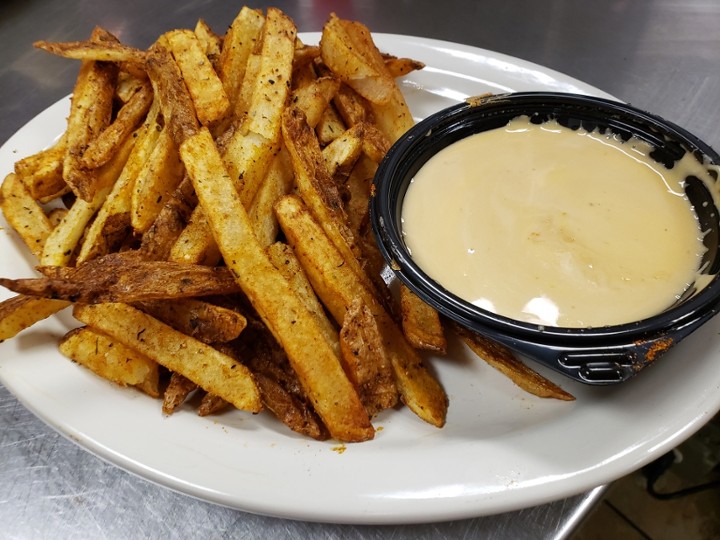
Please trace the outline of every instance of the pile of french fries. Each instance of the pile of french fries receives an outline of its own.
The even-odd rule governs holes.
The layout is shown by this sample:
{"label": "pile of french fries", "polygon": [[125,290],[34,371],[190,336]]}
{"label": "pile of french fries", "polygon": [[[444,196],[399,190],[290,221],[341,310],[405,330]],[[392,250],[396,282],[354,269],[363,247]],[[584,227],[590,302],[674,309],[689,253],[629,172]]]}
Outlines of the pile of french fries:
{"label": "pile of french fries", "polygon": [[[388,149],[414,122],[395,78],[423,66],[418,61],[381,54],[364,25],[330,15],[318,46],[301,43],[293,21],[274,7],[264,12],[244,7],[222,37],[200,20],[194,29],[170,30],[144,51],[128,46],[100,27],[85,41],[61,43],[37,42],[36,47],[81,63],[65,132],[55,145],[19,161],[2,183],[2,210],[7,221],[38,260],[38,277],[0,281],[17,294],[0,304],[0,339],[6,339],[70,305],[80,326],[62,337],[60,352],[105,378],[162,399],[162,410],[169,415],[196,392],[201,416],[232,407],[255,413],[266,409],[294,431],[318,439],[358,442],[374,438],[373,417],[402,403],[430,425],[443,426],[449,401],[421,351],[446,352],[445,330],[438,314],[403,287],[397,301],[382,279],[384,264],[368,225],[367,210],[373,173]],[[520,363],[505,349],[458,327],[458,334],[480,355],[504,367],[519,385],[539,395],[572,400],[571,396]]]}

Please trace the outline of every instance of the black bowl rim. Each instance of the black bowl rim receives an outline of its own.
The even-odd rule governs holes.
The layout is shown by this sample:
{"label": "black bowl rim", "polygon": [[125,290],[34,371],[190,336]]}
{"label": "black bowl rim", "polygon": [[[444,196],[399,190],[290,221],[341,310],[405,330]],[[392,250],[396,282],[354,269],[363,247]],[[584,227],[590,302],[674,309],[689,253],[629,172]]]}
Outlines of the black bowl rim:
{"label": "black bowl rim", "polygon": [[713,165],[720,165],[720,157],[713,148],[685,129],[663,118],[622,102],[586,95],[557,92],[517,92],[513,93],[472,98],[437,112],[420,121],[393,145],[380,165],[373,180],[373,192],[369,210],[371,223],[380,251],[397,277],[414,292],[444,315],[476,330],[484,328],[503,334],[508,333],[522,340],[571,346],[579,340],[582,344],[617,342],[626,343],[698,321],[699,313],[720,303],[720,275],[715,275],[705,288],[689,299],[659,314],[637,321],[615,325],[576,328],[539,325],[523,322],[479,308],[448,291],[426,274],[412,259],[405,247],[395,214],[395,206],[386,180],[407,161],[407,154],[418,146],[426,135],[442,125],[452,124],[455,118],[472,110],[482,111],[483,107],[512,102],[531,104],[541,101],[562,107],[591,106],[631,115],[659,127],[673,138],[682,141],[695,152],[700,152]]}

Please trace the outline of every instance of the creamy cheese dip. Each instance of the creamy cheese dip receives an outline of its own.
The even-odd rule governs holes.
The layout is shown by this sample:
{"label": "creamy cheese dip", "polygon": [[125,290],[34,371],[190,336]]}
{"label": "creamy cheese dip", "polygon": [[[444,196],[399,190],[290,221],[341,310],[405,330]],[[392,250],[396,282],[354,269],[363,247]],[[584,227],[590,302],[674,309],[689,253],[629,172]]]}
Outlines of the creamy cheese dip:
{"label": "creamy cheese dip", "polygon": [[553,121],[537,125],[521,116],[502,128],[469,136],[440,151],[423,166],[409,185],[402,207],[403,236],[415,262],[432,278],[458,296],[482,308],[518,320],[549,326],[584,327],[619,324],[643,319],[669,307],[695,279],[704,250],[698,219],[683,190],[684,180],[690,171],[698,175],[698,162],[688,155],[670,170],[650,159],[651,146],[637,139],[623,140],[599,133],[565,128]]}

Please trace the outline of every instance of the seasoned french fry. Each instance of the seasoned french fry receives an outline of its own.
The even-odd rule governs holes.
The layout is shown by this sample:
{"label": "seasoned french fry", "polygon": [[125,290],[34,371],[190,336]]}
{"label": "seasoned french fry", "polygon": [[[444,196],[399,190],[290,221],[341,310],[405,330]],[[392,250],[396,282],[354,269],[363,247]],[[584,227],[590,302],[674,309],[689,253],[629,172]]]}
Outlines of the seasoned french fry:
{"label": "seasoned french fry", "polygon": [[538,397],[551,398],[567,401],[573,401],[575,397],[538,373],[519,360],[508,348],[499,343],[472,332],[458,324],[453,322],[452,327],[471,350],[490,365],[505,375],[522,389]]}
{"label": "seasoned french fry", "polygon": [[221,255],[217,245],[212,235],[206,214],[200,206],[196,206],[186,226],[173,245],[169,255],[169,260],[190,264],[215,265],[220,261]]}
{"label": "seasoned french fry", "polygon": [[208,216],[213,234],[225,261],[255,309],[283,347],[307,394],[332,435],[340,441],[362,441],[373,437],[374,431],[364,408],[341,366],[338,357],[323,335],[315,319],[271,262],[255,238],[250,221],[231,178],[226,171],[209,131],[202,129],[197,135],[184,143],[180,148],[181,156],[195,187],[200,203]]}
{"label": "seasoned french fry", "polygon": [[373,316],[368,307],[364,305],[360,299],[356,298],[347,309],[340,333],[340,342],[341,356],[346,371],[357,389],[363,403],[371,416],[396,405],[399,398],[392,367],[387,355],[380,331]]}
{"label": "seasoned french fry", "polygon": [[10,173],[5,178],[0,189],[2,196],[0,200],[0,207],[8,223],[18,234],[25,244],[38,259],[42,254],[43,248],[47,239],[50,235],[53,227],[42,208],[31,196],[25,185],[15,173]]}
{"label": "seasoned french fry", "polygon": [[308,124],[312,129],[319,123],[325,110],[333,99],[339,88],[340,82],[336,79],[329,77],[320,77],[294,91],[291,98],[293,105],[304,112]]}
{"label": "seasoned french fry", "polygon": [[274,242],[277,237],[279,229],[274,212],[274,203],[292,190],[294,178],[292,167],[286,151],[282,147],[280,152],[275,156],[268,172],[253,200],[249,212],[254,231],[259,243],[263,246],[268,246]]}
{"label": "seasoned french fry", "polygon": [[281,227],[294,250],[318,296],[339,325],[343,323],[349,305],[357,298],[366,305],[377,321],[395,374],[395,378],[402,400],[417,415],[428,423],[440,427],[445,423],[447,407],[447,396],[437,380],[425,366],[421,357],[406,341],[399,328],[359,277],[345,262],[343,257],[298,197],[289,194],[278,202],[276,210]]}
{"label": "seasoned french fry", "polygon": [[410,344],[419,349],[433,351],[444,356],[447,351],[447,342],[438,312],[423,301],[403,284],[400,288],[400,295],[402,322],[402,328],[405,335]]}
{"label": "seasoned french fry", "polygon": [[340,19],[332,14],[324,26],[320,45],[323,62],[346,83],[371,102],[381,104],[389,101],[395,87],[395,83],[372,39],[369,30],[359,22]]}
{"label": "seasoned french fry", "polygon": [[142,66],[145,60],[145,52],[109,39],[92,39],[87,41],[60,42],[37,41],[33,44],[35,47],[56,55],[67,58],[88,61],[113,62],[123,62],[135,64]]}
{"label": "seasoned french fry", "polygon": [[245,6],[240,11],[228,29],[225,35],[220,55],[218,73],[225,89],[226,94],[230,100],[232,109],[236,111],[235,104],[238,98],[241,86],[244,80],[249,57],[260,35],[264,22],[264,16],[258,11]]}
{"label": "seasoned french fry", "polygon": [[247,320],[242,314],[230,309],[192,298],[175,298],[169,301],[165,300],[145,301],[135,305],[140,309],[185,334],[210,344],[215,343],[225,343],[237,338],[247,326]]}
{"label": "seasoned french fry", "polygon": [[122,143],[136,128],[149,109],[153,99],[151,86],[148,82],[144,82],[122,107],[119,111],[114,121],[94,139],[90,141],[81,158],[81,165],[89,169],[96,169],[109,161]]}
{"label": "seasoned french fry", "polygon": [[282,115],[289,92],[295,41],[297,31],[292,21],[279,10],[270,7],[267,12],[263,35],[262,49],[259,58],[259,68],[256,75],[247,118],[236,135],[228,141],[224,157],[228,172],[237,184],[241,199],[245,208],[249,207],[279,147]]}
{"label": "seasoned french fry", "polygon": [[422,70],[425,66],[424,63],[414,59],[408,58],[401,58],[390,55],[383,54],[383,57],[386,67],[393,78],[398,78],[408,74],[414,71]]}
{"label": "seasoned french fry", "polygon": [[87,325],[100,331],[128,347],[137,351],[174,372],[178,372],[194,382],[204,389],[221,397],[239,409],[258,413],[262,407],[258,390],[250,372],[245,367],[230,357],[203,343],[177,331],[146,314],[125,304],[114,303],[92,305],[76,304],[73,313],[76,318]]}
{"label": "seasoned french fry", "polygon": [[230,104],[228,97],[224,91],[223,84],[213,68],[194,32],[187,30],[174,30],[165,35],[174,58],[182,74],[185,83],[194,103],[197,117],[202,125],[210,125],[222,119],[229,110]]}
{"label": "seasoned french fry", "polygon": [[138,352],[110,339],[106,336],[86,327],[73,329],[61,339],[59,345],[60,352],[69,358],[94,372],[98,375],[121,386],[134,386],[153,397],[159,397],[159,372],[157,363]]}
{"label": "seasoned french fry", "polygon": [[222,42],[221,38],[211,30],[209,26],[203,19],[199,19],[195,25],[194,32],[202,47],[204,53],[211,63],[216,72],[219,72]]}
{"label": "seasoned french fry", "polygon": [[67,139],[65,133],[61,138],[52,146],[35,154],[17,161],[14,168],[15,172],[26,185],[31,196],[41,204],[46,203],[60,196],[69,190],[62,176],[64,158],[67,147]]}
{"label": "seasoned french fry", "polygon": [[202,398],[198,410],[198,416],[206,416],[219,413],[228,407],[229,403],[221,397],[207,392]]}
{"label": "seasoned french fry", "polygon": [[162,130],[151,153],[146,160],[138,173],[133,185],[130,215],[133,228],[137,233],[145,233],[154,222],[166,200],[170,197],[183,177],[184,169],[178,155],[178,151],[171,134],[170,128],[166,125]]}
{"label": "seasoned french fry", "polygon": [[7,299],[0,303],[0,341],[9,339],[38,322],[43,320],[69,306],[69,302],[62,300],[57,300],[20,295],[16,295]]}
{"label": "seasoned french fry", "polygon": [[168,385],[163,395],[163,401],[162,410],[164,414],[169,415],[173,413],[188,397],[193,392],[198,388],[198,384],[174,371],[171,375]]}

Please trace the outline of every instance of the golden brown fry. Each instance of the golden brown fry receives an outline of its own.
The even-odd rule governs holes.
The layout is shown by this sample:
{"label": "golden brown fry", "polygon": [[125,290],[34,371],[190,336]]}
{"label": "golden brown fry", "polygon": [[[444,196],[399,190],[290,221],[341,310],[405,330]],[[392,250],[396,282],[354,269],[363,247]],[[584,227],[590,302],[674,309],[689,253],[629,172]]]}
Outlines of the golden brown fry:
{"label": "golden brown fry", "polygon": [[186,226],[173,245],[169,255],[169,260],[191,264],[198,264],[212,266],[216,265],[221,259],[221,255],[217,245],[212,235],[206,214],[200,206],[196,206]]}
{"label": "golden brown fry", "polygon": [[216,72],[219,71],[222,42],[221,37],[214,33],[207,23],[203,19],[199,19],[194,29],[194,32],[202,47],[204,53],[211,63]]}
{"label": "golden brown fry", "polygon": [[38,270],[45,277],[20,279],[0,278],[0,285],[14,291],[33,296],[87,303],[116,302],[135,302],[167,298],[172,299],[235,293],[240,290],[227,268],[183,264],[166,261],[148,261],[140,259],[134,251],[112,254],[88,261],[76,267],[52,266],[38,266]]}
{"label": "golden brown fry", "polygon": [[18,177],[15,173],[10,173],[5,178],[0,189],[1,195],[0,207],[7,222],[14,229],[31,252],[38,258],[42,255],[43,247],[53,228],[52,224],[45,214],[42,207],[32,198],[24,183]]}
{"label": "golden brown fry", "polygon": [[222,119],[229,110],[230,103],[220,80],[206,55],[200,42],[193,31],[187,30],[175,30],[165,34],[168,43],[173,56],[181,72],[186,86],[192,98],[198,119],[202,125],[210,125]]}
{"label": "golden brown fry", "polygon": [[16,295],[0,303],[0,341],[12,338],[20,332],[30,327],[37,322],[43,320],[67,307],[71,303],[61,300],[53,300],[49,299],[32,297],[23,295]]}
{"label": "golden brown fry", "polygon": [[293,105],[304,112],[308,124],[312,129],[318,124],[325,110],[331,102],[339,88],[340,83],[337,79],[330,77],[320,77],[307,84],[302,86],[294,91],[291,97],[291,101]]}
{"label": "golden brown fry", "polygon": [[268,172],[253,200],[249,212],[254,231],[259,243],[264,247],[268,246],[276,240],[279,229],[274,212],[274,205],[277,200],[291,191],[293,186],[294,177],[291,163],[285,149],[281,148],[280,152],[275,156]]}
{"label": "golden brown fry", "polygon": [[389,72],[381,55],[374,43],[367,27],[358,22],[343,20],[332,14],[323,29],[320,45],[323,62],[348,85],[371,102],[380,104],[388,102],[395,86],[394,80]]}
{"label": "golden brown fry", "polygon": [[339,114],[346,126],[351,127],[360,123],[374,123],[374,114],[370,103],[351,88],[345,84],[342,84],[333,100]]}
{"label": "golden brown fry", "polygon": [[174,372],[178,372],[194,382],[207,391],[220,396],[239,409],[258,413],[262,407],[259,393],[251,374],[247,368],[230,357],[203,343],[177,331],[146,314],[125,304],[115,303],[90,305],[76,304],[73,313],[77,319],[131,348],[136,350]]}
{"label": "golden brown fry", "polygon": [[121,108],[113,122],[94,139],[90,141],[81,158],[81,165],[89,169],[95,169],[107,163],[112,157],[124,140],[128,138],[149,110],[153,99],[152,89],[149,83],[144,82]]}
{"label": "golden brown fry", "polygon": [[541,375],[516,358],[514,354],[506,347],[499,343],[472,332],[458,324],[453,322],[452,327],[471,350],[490,365],[505,375],[522,389],[538,397],[551,398],[567,401],[573,401],[575,397]]}
{"label": "golden brown fry", "polygon": [[193,392],[198,388],[198,385],[194,382],[174,371],[171,375],[168,385],[163,394],[163,401],[162,410],[164,414],[169,415],[173,413],[188,397]]}
{"label": "golden brown fry", "polygon": [[169,127],[174,142],[177,147],[186,139],[192,136],[199,128],[199,124],[191,97],[183,80],[180,70],[167,49],[157,43],[150,49],[147,60],[148,73],[153,87],[155,98],[159,100],[161,111],[166,123]]}
{"label": "golden brown fry", "polygon": [[85,41],[57,42],[50,42],[41,40],[34,43],[34,47],[41,49],[53,54],[67,58],[88,61],[115,62],[115,63],[124,62],[135,64],[141,68],[144,64],[145,58],[145,52],[118,42],[105,39],[101,40],[91,40]]}
{"label": "golden brown fry", "polygon": [[157,363],[136,351],[110,339],[104,335],[86,327],[81,327],[70,331],[60,340],[59,347],[60,352],[77,363],[84,366],[103,378],[122,386],[135,386],[152,397],[159,398],[159,371]]}
{"label": "golden brown fry", "polygon": [[387,355],[380,331],[372,314],[359,298],[356,298],[347,309],[340,333],[340,346],[343,363],[346,372],[357,389],[363,403],[371,416],[396,405],[399,398],[392,367]]}
{"label": "golden brown fry", "polygon": [[67,139],[65,133],[53,146],[17,161],[14,168],[15,172],[26,185],[31,196],[41,204],[46,203],[66,193],[69,189],[62,176],[64,158],[67,147]]}
{"label": "golden brown fry", "polygon": [[170,128],[166,125],[162,130],[151,153],[147,158],[138,172],[133,185],[130,214],[132,226],[136,233],[143,234],[153,224],[164,204],[177,187],[184,175],[184,169],[179,157],[177,148],[172,137]]}
{"label": "golden brown fry", "polygon": [[335,106],[331,103],[325,110],[321,118],[316,127],[316,131],[319,142],[323,146],[327,145],[344,132],[346,127]]}
{"label": "golden brown fry", "polygon": [[198,410],[198,415],[203,417],[221,412],[229,406],[229,403],[221,397],[207,392],[202,398]]}
{"label": "golden brown fry", "polygon": [[308,396],[334,438],[343,441],[362,441],[373,437],[374,430],[356,392],[344,373],[336,354],[323,335],[316,321],[287,282],[269,260],[266,253],[256,240],[249,219],[232,180],[225,170],[221,158],[209,132],[204,128],[180,147],[181,156],[195,187],[200,203],[208,216],[213,234],[225,261],[255,309],[283,347]]}
{"label": "golden brown fry", "polygon": [[237,184],[243,206],[248,209],[268,170],[275,154],[279,150],[282,113],[290,91],[290,83],[295,42],[297,32],[293,22],[279,10],[270,7],[267,12],[257,73],[254,73],[255,77],[246,120],[241,127],[228,142],[224,155],[225,164],[230,175]]}
{"label": "golden brown fry", "polygon": [[377,321],[395,374],[395,379],[402,399],[414,413],[427,422],[438,427],[444,426],[447,409],[447,397],[439,383],[425,366],[420,356],[407,342],[398,327],[373,294],[345,262],[342,254],[338,251],[298,197],[290,195],[280,200],[275,208],[281,227],[302,265],[319,298],[338,323],[342,324],[348,307],[358,297],[367,306]]}
{"label": "golden brown fry", "polygon": [[423,350],[430,350],[442,355],[447,353],[447,342],[439,315],[436,310],[423,301],[405,286],[401,284],[400,291],[400,296],[402,323],[402,329],[408,341],[416,348]]}
{"label": "golden brown fry", "polygon": [[338,175],[342,177],[347,177],[362,151],[363,145],[363,135],[362,131],[364,124],[358,124],[343,133],[322,149],[322,154],[326,169],[331,177]]}
{"label": "golden brown fry", "polygon": [[264,22],[264,17],[260,11],[249,8],[245,6],[240,11],[226,32],[223,43],[219,61],[218,74],[234,110],[245,75],[248,59],[260,35]]}
{"label": "golden brown fry", "polygon": [[170,300],[145,301],[135,305],[136,307],[178,330],[186,334],[209,344],[216,343],[225,343],[236,339],[247,326],[247,319],[239,312],[200,300],[189,298],[174,298]]}
{"label": "golden brown fry", "polygon": [[425,64],[417,60],[409,58],[401,58],[390,55],[383,54],[383,58],[386,66],[390,74],[394,79],[408,74],[414,71],[422,70],[425,66]]}
{"label": "golden brown fry", "polygon": [[[89,202],[93,199],[98,189],[97,172],[84,166],[82,159],[83,154],[90,142],[100,135],[109,124],[111,118],[115,85],[118,69],[116,64],[87,60],[82,62],[81,67],[72,98],[67,130],[67,148],[63,164],[63,177],[66,183],[79,198]],[[100,39],[96,30],[91,38],[95,40]]]}

